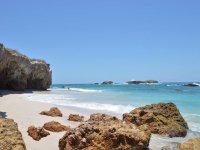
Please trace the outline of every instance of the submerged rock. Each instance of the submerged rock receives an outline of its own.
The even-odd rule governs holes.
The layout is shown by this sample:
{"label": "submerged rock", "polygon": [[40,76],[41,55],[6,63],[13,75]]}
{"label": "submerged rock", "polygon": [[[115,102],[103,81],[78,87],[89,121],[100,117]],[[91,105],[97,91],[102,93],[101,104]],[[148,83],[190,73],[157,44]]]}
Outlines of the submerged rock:
{"label": "submerged rock", "polygon": [[43,129],[45,128],[37,128],[33,126],[31,126],[30,128],[29,126],[27,133],[28,131],[29,136],[31,136],[34,140],[38,141],[42,138],[47,136],[51,134]]}
{"label": "submerged rock", "polygon": [[68,120],[71,121],[80,122],[84,121],[84,116],[81,116],[77,114],[70,114]]}
{"label": "submerged rock", "polygon": [[105,81],[103,82],[101,83],[103,84],[113,84],[113,81]]}
{"label": "submerged rock", "polygon": [[200,138],[193,138],[181,144],[179,147],[180,150],[200,150]]}
{"label": "submerged rock", "polygon": [[143,107],[137,108],[128,113],[123,114],[123,120],[127,122],[130,122],[137,125],[138,126],[143,127],[145,124],[151,132],[157,134],[166,134],[170,136],[171,137],[182,137],[186,136],[188,127],[187,123],[185,121],[181,115],[175,104],[171,103],[158,103],[160,104],[156,104],[148,105]]}
{"label": "submerged rock", "polygon": [[121,120],[120,120],[115,117],[110,116],[103,114],[94,114],[96,115],[91,115],[90,119],[86,122],[77,127],[77,128],[67,131],[65,135],[60,139],[59,144],[59,149],[62,150],[77,150],[81,149],[88,150],[122,150],[140,150],[144,149],[148,147],[151,134],[150,131],[145,131],[141,130],[134,125],[125,123]]}
{"label": "submerged rock", "polygon": [[55,117],[62,117],[62,114],[60,110],[56,107],[52,107],[52,109],[51,107],[49,111],[43,111],[39,114],[44,115]]}
{"label": "submerged rock", "polygon": [[56,132],[68,131],[70,128],[70,127],[60,124],[59,122],[51,121],[52,122],[45,123],[43,127],[44,128],[49,131]]}
{"label": "submerged rock", "polygon": [[154,80],[143,80],[145,81],[139,80],[130,80],[132,81],[127,81],[128,84],[136,84],[149,83],[149,84],[154,83],[158,83],[158,81]]}
{"label": "submerged rock", "polygon": [[9,49],[4,47],[3,44],[0,44],[0,89],[4,89],[23,90],[28,89],[41,90],[45,90],[50,87],[52,81],[51,76],[51,71],[49,65],[45,61],[41,60],[34,59],[30,59],[26,56],[21,54],[15,50]]}
{"label": "submerged rock", "polygon": [[26,147],[24,141],[23,141],[21,132],[19,131],[16,123],[12,119],[0,118],[0,150],[26,150]]}

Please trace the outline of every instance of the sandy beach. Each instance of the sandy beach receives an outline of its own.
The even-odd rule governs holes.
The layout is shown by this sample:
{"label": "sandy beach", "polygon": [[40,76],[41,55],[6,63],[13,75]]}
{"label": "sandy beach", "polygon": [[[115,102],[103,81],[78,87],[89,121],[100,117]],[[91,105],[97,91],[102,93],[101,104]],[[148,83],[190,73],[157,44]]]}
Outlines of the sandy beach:
{"label": "sandy beach", "polygon": [[[27,131],[28,127],[33,125],[37,127],[42,127],[44,123],[51,121],[57,121],[64,125],[66,125],[71,127],[75,127],[80,124],[79,123],[68,121],[67,119],[70,113],[79,113],[77,110],[66,108],[56,106],[62,111],[63,115],[63,117],[52,117],[41,115],[39,113],[44,110],[48,110],[52,107],[56,107],[55,105],[37,102],[28,101],[25,96],[7,91],[0,92],[4,95],[0,98],[0,108],[1,112],[5,112],[7,118],[12,118],[18,125],[18,127],[22,134],[25,143],[27,148],[27,150],[45,150],[43,149],[54,150],[59,149],[58,147],[58,143],[59,139],[63,136],[65,132],[56,133],[50,132],[50,135],[46,137],[41,139],[40,141],[36,141],[34,140],[29,136],[28,135]],[[87,118],[88,116],[83,115]]]}

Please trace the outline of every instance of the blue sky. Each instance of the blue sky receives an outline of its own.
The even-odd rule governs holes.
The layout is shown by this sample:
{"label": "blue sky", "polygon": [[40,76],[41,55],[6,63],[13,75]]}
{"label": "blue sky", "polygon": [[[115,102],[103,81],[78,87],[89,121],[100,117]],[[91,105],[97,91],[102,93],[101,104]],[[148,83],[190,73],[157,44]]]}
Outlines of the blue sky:
{"label": "blue sky", "polygon": [[120,0],[56,0],[34,0],[30,1],[24,0],[3,0],[0,6],[0,42],[4,43],[5,47],[14,48],[30,57],[43,59],[50,63],[53,71],[53,83],[87,83],[100,82],[106,80],[112,80],[116,82],[124,82],[130,79],[156,79],[162,81],[199,81],[200,79],[200,15],[200,1],[196,0],[187,1],[185,0],[128,0],[124,1]]}

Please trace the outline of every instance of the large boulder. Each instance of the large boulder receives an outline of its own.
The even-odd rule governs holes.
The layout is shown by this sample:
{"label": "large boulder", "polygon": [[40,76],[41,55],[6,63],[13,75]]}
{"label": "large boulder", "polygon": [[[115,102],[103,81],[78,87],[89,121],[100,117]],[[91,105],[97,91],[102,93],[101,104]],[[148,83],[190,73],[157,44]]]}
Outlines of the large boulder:
{"label": "large boulder", "polygon": [[45,90],[50,87],[52,81],[51,76],[51,72],[49,64],[42,60],[32,59],[30,59],[26,56],[21,54],[15,50],[9,49],[4,47],[3,44],[0,44],[0,89],[6,89],[23,90],[27,89],[40,90]]}
{"label": "large boulder", "polygon": [[41,127],[37,128],[33,126],[31,126],[27,129],[29,130],[27,131],[29,136],[31,136],[34,140],[38,141],[42,138],[47,136],[51,134],[43,129],[45,128],[39,128]]}
{"label": "large boulder", "polygon": [[49,111],[43,111],[39,114],[44,115],[55,117],[62,117],[62,114],[60,110],[56,107],[52,107],[52,109],[51,107]]}
{"label": "large boulder", "polygon": [[82,124],[76,128],[71,130],[67,131],[65,135],[60,139],[59,144],[59,149],[62,150],[72,150],[76,149],[77,150],[81,149],[88,150],[100,150],[98,149],[107,150],[140,150],[144,149],[148,147],[151,135],[150,131],[147,131],[141,130],[134,125],[125,123],[121,120],[120,120],[115,117],[110,116],[103,114],[94,114],[96,115],[92,115],[88,121]]}
{"label": "large boulder", "polygon": [[128,113],[123,114],[123,120],[127,122],[130,122],[136,125],[141,127],[144,126],[148,126],[149,130],[151,130],[152,133],[159,134],[166,134],[170,136],[168,137],[182,137],[186,136],[187,132],[188,126],[184,119],[181,115],[175,104],[171,103],[158,103],[160,104],[156,104],[148,105],[144,107],[137,108]]}
{"label": "large boulder", "polygon": [[26,147],[24,142],[22,136],[21,132],[18,129],[18,127],[16,123],[12,119],[0,118],[0,150],[26,150]]}
{"label": "large boulder", "polygon": [[180,150],[200,150],[200,138],[193,138],[181,144],[179,147]]}

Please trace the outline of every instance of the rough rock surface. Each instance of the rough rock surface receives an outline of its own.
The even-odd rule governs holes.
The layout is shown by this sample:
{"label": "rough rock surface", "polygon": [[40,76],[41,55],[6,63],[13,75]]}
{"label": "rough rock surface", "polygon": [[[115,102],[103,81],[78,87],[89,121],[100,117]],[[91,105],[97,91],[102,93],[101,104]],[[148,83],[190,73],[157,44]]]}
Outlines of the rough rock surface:
{"label": "rough rock surface", "polygon": [[46,90],[51,84],[51,71],[49,65],[45,61],[34,59],[30,59],[26,56],[21,54],[15,50],[9,49],[4,47],[3,44],[0,44],[0,89],[7,89],[22,90],[27,89],[42,90]]}
{"label": "rough rock surface", "polygon": [[103,84],[113,84],[113,81],[105,81],[103,82],[101,83]]}
{"label": "rough rock surface", "polygon": [[200,150],[200,138],[193,138],[181,144],[179,147],[180,150]]}
{"label": "rough rock surface", "polygon": [[138,126],[142,126],[147,125],[151,132],[157,134],[166,134],[170,136],[171,137],[182,137],[186,136],[188,127],[187,123],[185,121],[181,115],[175,104],[171,103],[158,103],[160,104],[156,104],[148,105],[144,107],[137,108],[128,113],[123,114],[123,120],[127,122],[130,122],[137,125]]}
{"label": "rough rock surface", "polygon": [[127,81],[128,84],[136,84],[149,83],[158,83],[158,81],[154,80],[147,80],[143,81],[139,80],[130,80],[132,81]]}
{"label": "rough rock surface", "polygon": [[51,122],[45,123],[43,127],[44,128],[49,131],[56,132],[68,131],[70,128],[71,127],[65,126],[63,125],[58,122],[52,121]]}
{"label": "rough rock surface", "polygon": [[18,129],[17,125],[12,119],[0,118],[0,150],[26,150],[26,147],[24,142],[22,138],[22,135],[20,131],[18,131]]}
{"label": "rough rock surface", "polygon": [[84,121],[84,116],[81,116],[77,114],[70,114],[68,120],[77,122],[81,122]]}
{"label": "rough rock surface", "polygon": [[60,110],[56,107],[52,107],[52,109],[51,107],[49,111],[43,111],[39,114],[44,115],[55,117],[62,117],[62,114]]}
{"label": "rough rock surface", "polygon": [[93,114],[95,115],[91,115],[90,119],[86,122],[77,127],[77,128],[69,130],[60,140],[59,142],[59,146],[60,150],[78,150],[82,149],[87,150],[140,150],[147,148],[149,144],[149,142],[151,135],[150,131],[145,131],[141,130],[135,126],[136,125],[126,123],[114,117],[103,114]]}
{"label": "rough rock surface", "polygon": [[45,128],[37,128],[33,126],[31,126],[30,128],[29,126],[27,133],[28,131],[29,136],[31,136],[34,140],[38,141],[42,138],[47,136],[51,134],[43,129]]}

